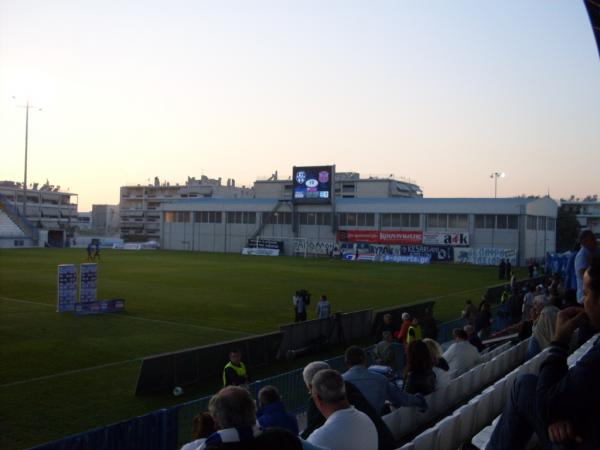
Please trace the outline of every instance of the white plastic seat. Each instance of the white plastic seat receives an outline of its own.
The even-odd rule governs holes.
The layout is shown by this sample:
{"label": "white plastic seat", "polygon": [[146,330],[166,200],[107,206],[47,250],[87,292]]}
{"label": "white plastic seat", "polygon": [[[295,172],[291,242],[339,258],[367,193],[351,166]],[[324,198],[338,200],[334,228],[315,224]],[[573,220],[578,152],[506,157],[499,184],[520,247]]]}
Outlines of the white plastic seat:
{"label": "white plastic seat", "polygon": [[438,434],[438,430],[435,428],[429,428],[424,432],[419,435],[413,440],[414,448],[416,450],[430,450],[435,448],[436,438]]}
{"label": "white plastic seat", "polygon": [[453,448],[453,442],[457,424],[456,417],[452,416],[448,416],[437,423],[435,427],[437,431],[435,446],[430,447],[439,450],[456,450],[456,448]]}
{"label": "white plastic seat", "polygon": [[491,417],[490,409],[492,398],[492,393],[489,391],[484,391],[478,398],[476,402],[474,425],[474,429],[481,429],[487,425],[491,420],[490,415]]}
{"label": "white plastic seat", "polygon": [[475,419],[476,403],[469,403],[456,410],[453,415],[456,416],[458,423],[457,429],[455,429],[456,437],[456,442],[459,443],[469,440],[473,434],[474,427],[475,423]]}

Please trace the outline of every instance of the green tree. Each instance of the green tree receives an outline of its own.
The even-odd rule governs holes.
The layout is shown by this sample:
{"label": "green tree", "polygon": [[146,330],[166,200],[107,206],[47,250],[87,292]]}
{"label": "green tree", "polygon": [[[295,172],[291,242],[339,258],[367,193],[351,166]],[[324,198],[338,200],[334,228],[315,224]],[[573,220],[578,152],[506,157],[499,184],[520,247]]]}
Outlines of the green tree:
{"label": "green tree", "polygon": [[560,208],[558,212],[557,221],[557,243],[556,247],[558,252],[564,252],[570,250],[572,250],[578,239],[581,228],[580,224],[576,217],[575,213],[571,211],[567,211],[562,208]]}

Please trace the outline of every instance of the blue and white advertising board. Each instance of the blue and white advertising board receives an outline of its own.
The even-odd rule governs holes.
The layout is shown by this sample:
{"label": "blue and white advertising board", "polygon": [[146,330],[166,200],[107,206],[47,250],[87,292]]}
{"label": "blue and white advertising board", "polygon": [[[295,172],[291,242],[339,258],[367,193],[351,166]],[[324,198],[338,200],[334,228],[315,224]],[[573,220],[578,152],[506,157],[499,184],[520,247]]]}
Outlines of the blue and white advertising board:
{"label": "blue and white advertising board", "polygon": [[77,269],[75,265],[71,264],[62,264],[58,266],[57,312],[73,312],[77,301]]}

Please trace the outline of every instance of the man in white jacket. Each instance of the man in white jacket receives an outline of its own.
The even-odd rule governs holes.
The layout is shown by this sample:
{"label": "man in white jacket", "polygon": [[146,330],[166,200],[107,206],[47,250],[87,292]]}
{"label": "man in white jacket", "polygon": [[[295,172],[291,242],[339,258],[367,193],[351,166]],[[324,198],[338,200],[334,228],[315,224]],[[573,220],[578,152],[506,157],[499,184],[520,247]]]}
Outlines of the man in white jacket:
{"label": "man in white jacket", "polygon": [[454,342],[443,355],[443,357],[447,362],[450,368],[450,372],[456,377],[467,371],[481,362],[481,357],[477,348],[468,342],[468,334],[462,329],[458,328],[453,330]]}

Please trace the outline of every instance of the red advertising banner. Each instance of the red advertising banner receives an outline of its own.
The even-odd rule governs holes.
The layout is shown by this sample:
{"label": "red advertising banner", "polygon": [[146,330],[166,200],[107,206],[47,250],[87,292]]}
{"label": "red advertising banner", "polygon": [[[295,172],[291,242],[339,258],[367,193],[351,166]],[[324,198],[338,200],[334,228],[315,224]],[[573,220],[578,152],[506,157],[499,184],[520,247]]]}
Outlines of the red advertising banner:
{"label": "red advertising banner", "polygon": [[344,231],[338,231],[337,240],[344,242],[355,242],[379,244],[395,244],[412,245],[421,244],[423,239],[423,231],[396,231],[392,230],[388,231],[354,230],[346,230]]}

